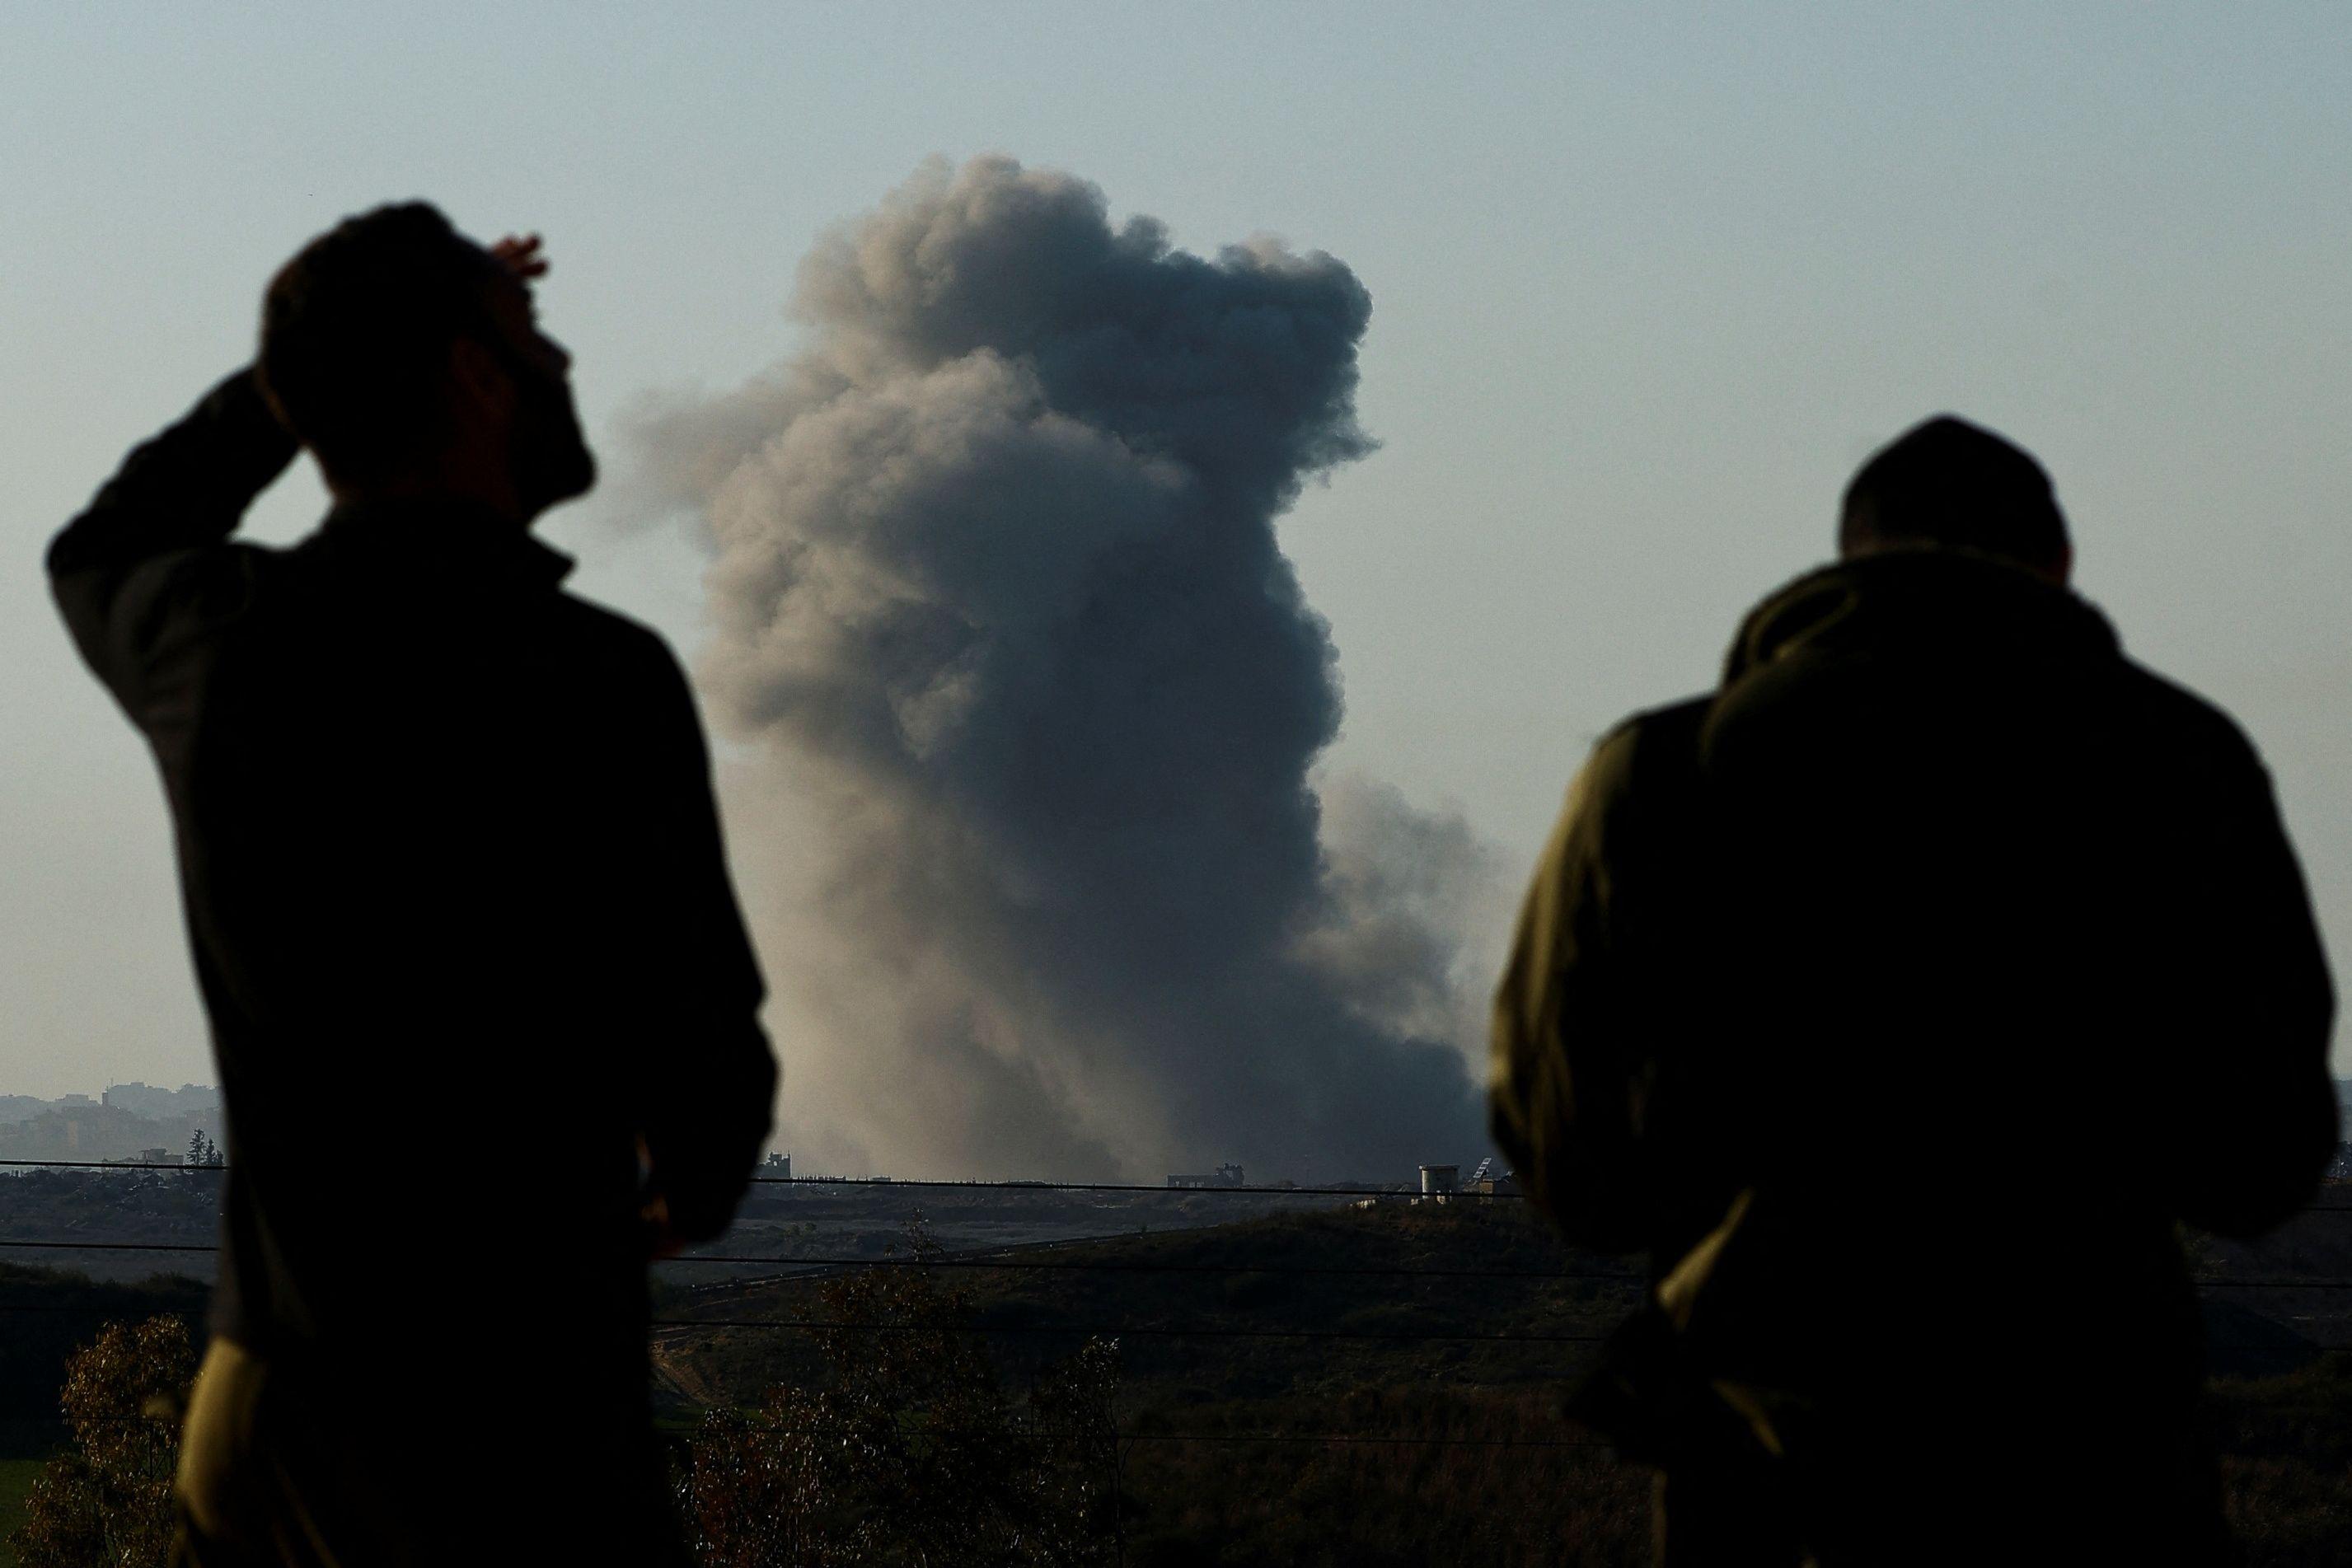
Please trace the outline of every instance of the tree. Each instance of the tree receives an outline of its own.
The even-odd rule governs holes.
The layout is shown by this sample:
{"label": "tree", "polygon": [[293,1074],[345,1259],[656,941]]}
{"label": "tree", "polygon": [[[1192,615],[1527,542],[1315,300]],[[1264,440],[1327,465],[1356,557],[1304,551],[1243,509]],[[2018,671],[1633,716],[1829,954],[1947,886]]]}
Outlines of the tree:
{"label": "tree", "polygon": [[[704,1417],[677,1485],[693,1548],[709,1568],[876,1568],[952,1563],[978,1568],[1075,1568],[1110,1561],[1118,1527],[1116,1437],[1110,1419],[1117,1382],[1115,1345],[1094,1340],[1042,1378],[1024,1411],[1008,1399],[983,1341],[964,1329],[970,1313],[961,1293],[940,1285],[932,1269],[898,1263],[860,1270],[826,1284],[828,1316],[842,1326],[823,1334],[831,1384],[820,1390],[778,1385],[756,1409],[715,1411]],[[909,1228],[910,1260],[919,1266],[941,1255],[919,1221]]]}
{"label": "tree", "polygon": [[223,1163],[222,1152],[217,1143],[208,1137],[204,1130],[199,1129],[193,1133],[184,1160],[185,1165],[192,1167],[218,1166]]}
{"label": "tree", "polygon": [[72,1451],[47,1464],[26,1497],[23,1524],[7,1539],[21,1568],[162,1568],[173,1528],[170,1490],[178,1458],[179,1421],[194,1374],[195,1354],[185,1324],[177,1317],[157,1316],[137,1324],[111,1323],[70,1359],[60,1402],[72,1435]]}

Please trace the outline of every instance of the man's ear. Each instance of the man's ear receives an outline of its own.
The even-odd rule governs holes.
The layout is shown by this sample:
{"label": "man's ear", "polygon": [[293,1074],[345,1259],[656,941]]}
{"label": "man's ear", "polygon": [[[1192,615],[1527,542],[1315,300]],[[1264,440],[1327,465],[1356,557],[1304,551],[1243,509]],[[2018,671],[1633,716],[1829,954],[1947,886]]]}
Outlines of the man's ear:
{"label": "man's ear", "polygon": [[515,396],[514,380],[502,361],[489,348],[473,337],[460,335],[451,344],[450,365],[453,386],[461,408],[503,416],[511,409]]}

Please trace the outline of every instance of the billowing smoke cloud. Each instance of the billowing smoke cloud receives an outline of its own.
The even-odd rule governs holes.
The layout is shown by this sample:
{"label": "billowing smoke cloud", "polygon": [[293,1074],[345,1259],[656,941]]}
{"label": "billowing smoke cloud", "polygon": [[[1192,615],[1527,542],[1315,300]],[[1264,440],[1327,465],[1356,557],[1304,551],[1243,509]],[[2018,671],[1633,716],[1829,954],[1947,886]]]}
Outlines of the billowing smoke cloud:
{"label": "billowing smoke cloud", "polygon": [[641,431],[653,476],[708,526],[715,635],[698,672],[719,724],[755,760],[730,791],[738,840],[790,812],[806,852],[798,891],[753,884],[748,901],[783,1009],[784,1122],[794,1145],[829,1164],[924,1174],[1146,1177],[1239,1158],[1256,1175],[1392,1174],[1481,1146],[1466,1056],[1478,1030],[1454,925],[1486,869],[1463,824],[1420,815],[1377,785],[1334,790],[1329,821],[1308,774],[1341,714],[1331,643],[1277,546],[1273,522],[1307,479],[1371,450],[1351,406],[1370,296],[1339,260],[1256,240],[1205,259],[1174,250],[1153,219],[1110,225],[1101,192],[1073,177],[987,158],[926,166],[872,214],[828,236],[802,266],[793,310],[808,329],[802,356],[741,392],[649,415]]}

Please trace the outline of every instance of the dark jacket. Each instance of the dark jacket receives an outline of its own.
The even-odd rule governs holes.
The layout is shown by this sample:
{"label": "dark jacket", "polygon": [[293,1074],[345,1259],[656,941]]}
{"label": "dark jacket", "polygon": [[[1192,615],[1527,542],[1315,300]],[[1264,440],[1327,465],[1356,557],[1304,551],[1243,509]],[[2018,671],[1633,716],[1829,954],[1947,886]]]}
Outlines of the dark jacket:
{"label": "dark jacket", "polygon": [[2309,1196],[2334,1146],[2336,1110],[2326,1062],[2334,998],[2303,883],[2257,757],[2225,715],[2124,658],[2105,621],[2080,598],[2005,563],[1957,552],[1905,549],[1826,568],[1769,597],[1743,624],[1715,695],[1634,717],[1602,739],[1576,783],[1530,892],[1496,1010],[1493,1129],[1536,1199],[1579,1244],[1649,1254],[1663,1287],[1580,1397],[1584,1413],[1668,1472],[1668,1533],[1676,1474],[1755,1458],[1821,1562],[1921,1560],[1920,1538],[1888,1539],[1903,1519],[1944,1521],[1943,1548],[2001,1552],[2127,1517],[2193,1561],[2220,1529],[2210,1459],[2197,1433],[2201,1340],[2175,1224],[2243,1235],[2275,1224]]}
{"label": "dark jacket", "polygon": [[701,731],[681,671],[655,632],[561,591],[569,559],[494,518],[425,501],[339,507],[310,538],[283,551],[230,540],[243,510],[295,452],[243,372],[131,455],[48,552],[56,599],[85,658],[151,743],[171,802],[194,964],[211,1024],[231,1132],[216,1328],[359,1426],[411,1413],[439,1423],[451,1444],[494,1423],[509,1444],[528,1421],[590,1446],[646,1426],[646,1255],[639,1151],[679,1230],[700,1239],[724,1228],[768,1132],[776,1069],[754,1014],[763,993],[727,877]]}

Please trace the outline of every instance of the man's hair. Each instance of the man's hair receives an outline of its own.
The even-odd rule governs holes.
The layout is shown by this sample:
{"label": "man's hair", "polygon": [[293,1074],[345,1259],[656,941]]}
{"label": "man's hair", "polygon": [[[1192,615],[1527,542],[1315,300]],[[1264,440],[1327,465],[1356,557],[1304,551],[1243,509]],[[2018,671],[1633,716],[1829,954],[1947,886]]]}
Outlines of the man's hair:
{"label": "man's hair", "polygon": [[2070,548],[2066,526],[2046,472],[2030,454],[1991,432],[1946,413],[1923,422],[1875,454],[1858,470],[1844,494],[1839,532],[1840,549],[1849,555],[1892,545],[1913,544],[1969,549],[2039,567],[2063,560]]}
{"label": "man's hair", "polygon": [[363,483],[385,477],[417,457],[440,433],[449,344],[463,334],[496,340],[486,305],[486,287],[498,275],[490,255],[457,233],[436,207],[415,202],[383,206],[347,219],[307,245],[273,278],[265,295],[257,366],[261,386],[290,429],[339,479]]}

